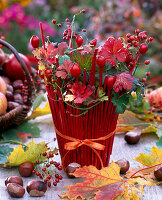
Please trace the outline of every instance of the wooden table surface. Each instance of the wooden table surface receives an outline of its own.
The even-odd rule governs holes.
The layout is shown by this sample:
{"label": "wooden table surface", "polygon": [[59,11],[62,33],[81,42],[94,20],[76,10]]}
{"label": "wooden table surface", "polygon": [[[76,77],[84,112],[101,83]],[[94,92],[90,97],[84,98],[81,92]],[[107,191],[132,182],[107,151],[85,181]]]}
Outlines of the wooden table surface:
{"label": "wooden table surface", "polygon": [[[139,163],[133,160],[133,158],[137,157],[140,153],[144,153],[148,154],[147,150],[144,148],[148,147],[152,147],[157,141],[157,137],[154,135],[143,135],[139,143],[135,145],[129,145],[125,142],[123,134],[120,134],[115,136],[114,144],[113,148],[113,152],[111,156],[111,161],[116,161],[122,158],[129,160],[130,164],[130,168],[138,167]],[[26,191],[25,196],[19,199],[29,200],[31,199],[52,200],[58,200],[60,199],[58,195],[60,195],[67,191],[64,187],[75,183],[79,181],[79,179],[69,179],[66,174],[65,175],[62,171],[63,180],[61,180],[57,187],[54,187],[48,188],[48,190],[43,197],[39,197],[37,198],[35,197],[31,198]],[[37,143],[41,141],[50,142],[50,146],[57,146],[57,141],[54,142],[53,139],[55,136],[54,128],[53,128],[51,115],[48,115],[44,117],[38,117],[37,119],[33,120],[33,124],[35,122],[42,122],[39,126],[42,131],[41,132],[41,138],[34,138],[34,141]],[[19,175],[17,168],[7,169],[2,169],[1,167],[0,172],[0,200],[10,200],[15,198],[10,197],[6,190],[5,184],[4,183],[5,179],[9,176],[15,175]],[[145,187],[144,192],[145,196],[140,199],[147,200],[162,200],[162,184],[161,186]],[[37,178],[32,176],[32,177],[27,178],[23,178],[24,182],[24,186],[26,186],[29,180],[35,179]],[[58,155],[56,161],[60,162],[60,158]],[[25,143],[27,143],[31,140],[29,140]]]}

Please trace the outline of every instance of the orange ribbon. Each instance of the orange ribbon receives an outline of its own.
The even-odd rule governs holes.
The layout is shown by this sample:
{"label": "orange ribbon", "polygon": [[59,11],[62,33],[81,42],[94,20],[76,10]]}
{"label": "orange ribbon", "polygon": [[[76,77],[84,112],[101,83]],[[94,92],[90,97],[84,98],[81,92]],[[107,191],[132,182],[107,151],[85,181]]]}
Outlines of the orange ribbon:
{"label": "orange ribbon", "polygon": [[57,134],[58,135],[63,138],[69,140],[73,142],[69,142],[65,143],[64,148],[65,150],[66,148],[67,152],[62,159],[62,165],[65,172],[64,165],[64,161],[66,157],[66,156],[69,152],[70,150],[74,150],[83,145],[85,145],[91,148],[95,153],[98,157],[101,163],[101,167],[103,168],[103,162],[99,154],[96,150],[103,150],[105,149],[105,145],[95,142],[93,141],[105,140],[109,138],[113,135],[115,134],[116,130],[114,130],[114,131],[110,133],[105,136],[95,139],[86,139],[82,140],[68,136],[64,135],[57,130],[55,126],[54,127]]}

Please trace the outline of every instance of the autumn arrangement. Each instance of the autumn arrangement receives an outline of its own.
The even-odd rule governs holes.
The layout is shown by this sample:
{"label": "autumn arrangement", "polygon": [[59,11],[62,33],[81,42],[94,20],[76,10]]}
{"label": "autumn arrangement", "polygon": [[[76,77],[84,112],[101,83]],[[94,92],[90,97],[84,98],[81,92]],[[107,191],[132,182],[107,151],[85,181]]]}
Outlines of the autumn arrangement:
{"label": "autumn arrangement", "polygon": [[[99,168],[108,165],[112,149],[118,114],[124,113],[130,101],[135,101],[139,104],[142,100],[144,95],[144,84],[151,73],[146,71],[146,78],[140,80],[134,76],[139,65],[138,64],[142,55],[148,51],[148,47],[153,38],[148,36],[145,31],[141,32],[139,29],[135,30],[135,35],[128,33],[125,38],[119,38],[109,37],[102,46],[98,46],[96,39],[89,41],[86,35],[86,29],[82,29],[82,33],[75,32],[75,19],[77,15],[86,13],[84,9],[74,16],[71,24],[68,19],[65,20],[66,28],[63,34],[63,38],[64,42],[58,43],[52,43],[47,35],[46,43],[43,31],[42,23],[40,23],[40,27],[43,46],[39,47],[40,42],[38,36],[32,36],[30,41],[32,46],[37,49],[32,51],[38,62],[39,68],[38,73],[45,83],[54,124],[57,136],[63,167],[66,167],[69,163],[76,162],[82,166],[91,164]],[[57,23],[54,18],[52,23],[60,27],[63,25]],[[150,64],[149,60],[145,60],[145,65]]]}

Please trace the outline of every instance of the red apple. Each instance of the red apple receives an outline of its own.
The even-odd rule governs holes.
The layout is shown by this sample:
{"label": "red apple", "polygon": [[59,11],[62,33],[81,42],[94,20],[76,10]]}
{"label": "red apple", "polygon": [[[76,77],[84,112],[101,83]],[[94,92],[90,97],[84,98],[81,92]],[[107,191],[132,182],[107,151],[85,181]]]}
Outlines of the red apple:
{"label": "red apple", "polygon": [[0,92],[4,94],[6,94],[7,87],[5,82],[1,76],[0,79]]}
{"label": "red apple", "polygon": [[0,116],[4,114],[6,112],[7,108],[7,101],[6,96],[2,93],[0,91]]}
{"label": "red apple", "polygon": [[[13,80],[17,80],[18,79],[23,80],[25,79],[25,75],[23,70],[21,66],[13,54],[12,53],[9,60],[6,64],[5,62],[4,69],[4,74],[8,76],[9,78]],[[22,60],[23,60],[27,67],[29,71],[30,73],[31,71],[31,66],[29,61],[26,56],[23,56],[25,55],[19,53],[20,56]]]}

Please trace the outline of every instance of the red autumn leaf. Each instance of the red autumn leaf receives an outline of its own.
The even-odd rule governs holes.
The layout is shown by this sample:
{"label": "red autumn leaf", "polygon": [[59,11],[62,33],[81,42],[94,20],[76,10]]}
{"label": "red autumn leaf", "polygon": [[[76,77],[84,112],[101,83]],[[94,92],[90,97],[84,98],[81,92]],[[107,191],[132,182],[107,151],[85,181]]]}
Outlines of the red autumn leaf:
{"label": "red autumn leaf", "polygon": [[100,189],[97,193],[94,199],[95,200],[111,200],[113,199],[118,195],[123,193],[123,189],[121,187],[122,183],[120,182],[116,183],[114,183],[103,187],[101,188]]}
{"label": "red autumn leaf", "polygon": [[58,51],[58,49],[53,45],[51,44],[53,43],[51,43],[47,45],[47,59],[50,58],[55,57],[57,55]]}
{"label": "red autumn leaf", "polygon": [[68,46],[66,42],[62,42],[58,44],[58,55],[63,56],[66,49],[67,51],[68,47]]}
{"label": "red autumn leaf", "polygon": [[124,47],[123,43],[121,39],[116,39],[113,37],[109,37],[106,41],[104,45],[101,48],[99,52],[99,55],[104,56],[108,63],[111,63],[112,66],[115,66],[116,64],[116,59],[121,62],[124,62],[126,58],[126,56],[128,52],[129,51],[125,48]]}
{"label": "red autumn leaf", "polygon": [[134,79],[130,74],[124,73],[122,73],[116,76],[116,78],[115,85],[114,83],[113,88],[115,91],[116,92],[122,91],[123,89],[127,90],[131,89],[133,84],[132,80],[134,80]]}
{"label": "red autumn leaf", "polygon": [[58,77],[62,77],[60,78],[64,79],[69,75],[72,65],[73,64],[69,61],[68,60],[64,60],[62,65],[61,65],[57,68],[56,75]]}
{"label": "red autumn leaf", "polygon": [[22,142],[25,142],[27,138],[28,140],[28,137],[30,137],[34,135],[34,133],[26,133],[18,131],[15,133],[17,133],[17,137],[20,137]]}
{"label": "red autumn leaf", "polygon": [[78,83],[74,83],[72,86],[72,89],[71,90],[73,94],[75,99],[74,102],[75,103],[81,103],[85,101],[86,99],[87,98],[94,92],[88,88],[87,89],[85,85],[82,85]]}

